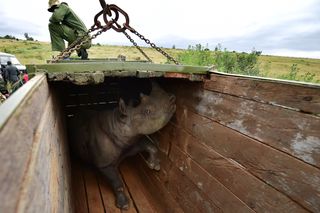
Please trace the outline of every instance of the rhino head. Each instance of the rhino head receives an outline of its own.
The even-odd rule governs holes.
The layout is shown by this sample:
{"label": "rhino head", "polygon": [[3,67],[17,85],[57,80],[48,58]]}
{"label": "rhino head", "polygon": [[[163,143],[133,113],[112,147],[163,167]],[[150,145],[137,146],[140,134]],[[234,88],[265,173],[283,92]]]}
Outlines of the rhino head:
{"label": "rhino head", "polygon": [[119,105],[119,111],[121,115],[122,121],[128,129],[127,130],[133,131],[134,134],[141,134],[146,135],[151,134],[157,131],[166,125],[169,121],[173,115],[176,109],[175,100],[175,96],[166,92],[156,83],[152,81],[152,89],[150,95],[146,95],[140,92],[140,102],[138,105],[130,104],[126,105],[124,101],[120,98]]}

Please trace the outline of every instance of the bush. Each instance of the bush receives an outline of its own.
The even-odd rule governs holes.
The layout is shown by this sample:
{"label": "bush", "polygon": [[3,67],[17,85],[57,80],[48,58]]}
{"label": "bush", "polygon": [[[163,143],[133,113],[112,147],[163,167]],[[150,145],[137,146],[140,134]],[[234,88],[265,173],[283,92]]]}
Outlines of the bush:
{"label": "bush", "polygon": [[293,64],[291,67],[291,69],[288,75],[285,75],[284,78],[290,80],[297,80],[297,76],[299,69],[297,64]]}
{"label": "bush", "polygon": [[281,79],[297,81],[312,82],[319,83],[319,81],[317,80],[315,80],[316,74],[308,72],[304,75],[298,75],[300,70],[300,67],[299,69],[298,64],[292,64],[291,68],[289,73],[285,75],[281,75],[280,77]]}
{"label": "bush", "polygon": [[303,77],[303,81],[308,82],[314,82],[318,83],[320,81],[315,81],[314,79],[316,75],[315,73],[311,74],[313,73],[307,72]]}
{"label": "bush", "polygon": [[230,52],[225,49],[222,52],[221,47],[216,47],[214,54],[214,56],[215,60],[214,60],[217,70],[224,72],[231,73],[241,74],[255,76],[259,76],[260,72],[258,61],[258,56],[262,55],[261,54],[261,51],[256,51],[254,50],[250,53],[244,53]]}
{"label": "bush", "polygon": [[210,51],[207,47],[202,46],[201,44],[197,44],[195,47],[189,46],[188,50],[183,52],[178,55],[178,60],[183,64],[190,65],[209,66],[214,64],[217,70],[222,72],[233,73],[256,76],[260,74],[258,63],[258,58],[261,54],[261,51],[256,51],[254,50],[250,53],[238,53],[234,51],[230,52],[225,49],[223,51],[220,44],[216,47],[214,52]]}
{"label": "bush", "polygon": [[206,47],[206,48],[201,45],[202,44],[198,44],[195,46],[190,46],[189,44],[188,50],[185,51],[179,54],[178,55],[178,61],[183,64],[187,65],[204,66],[209,66],[214,64],[214,60],[212,52]]}

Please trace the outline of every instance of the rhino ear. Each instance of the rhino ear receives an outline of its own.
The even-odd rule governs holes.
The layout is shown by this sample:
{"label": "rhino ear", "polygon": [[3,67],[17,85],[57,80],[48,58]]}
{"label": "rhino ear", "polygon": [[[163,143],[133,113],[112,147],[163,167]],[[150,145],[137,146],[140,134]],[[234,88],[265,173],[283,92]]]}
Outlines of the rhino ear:
{"label": "rhino ear", "polygon": [[126,115],[127,115],[127,108],[123,99],[121,98],[120,97],[119,104],[119,110],[121,114]]}

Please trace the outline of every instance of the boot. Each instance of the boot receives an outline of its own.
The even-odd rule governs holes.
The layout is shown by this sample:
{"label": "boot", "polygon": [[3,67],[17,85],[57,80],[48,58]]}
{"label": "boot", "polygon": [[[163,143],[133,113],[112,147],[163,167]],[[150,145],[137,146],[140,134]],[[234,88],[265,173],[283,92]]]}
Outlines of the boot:
{"label": "boot", "polygon": [[78,54],[79,57],[81,57],[81,60],[87,60],[88,58],[88,54],[86,50],[87,49],[80,49],[79,53]]}

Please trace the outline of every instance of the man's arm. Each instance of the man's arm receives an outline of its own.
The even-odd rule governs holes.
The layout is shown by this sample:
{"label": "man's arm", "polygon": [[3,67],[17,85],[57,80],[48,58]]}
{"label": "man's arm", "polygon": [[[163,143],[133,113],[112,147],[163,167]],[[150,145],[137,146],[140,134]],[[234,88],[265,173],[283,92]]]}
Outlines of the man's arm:
{"label": "man's arm", "polygon": [[68,14],[70,10],[68,6],[64,4],[60,4],[58,8],[56,8],[51,17],[49,20],[51,23],[57,23],[62,22],[66,14]]}
{"label": "man's arm", "polygon": [[15,67],[18,78],[20,74],[21,74],[19,70],[18,71],[17,67]]}
{"label": "man's arm", "polygon": [[4,68],[3,71],[4,71],[4,75],[3,76],[6,83],[8,80],[9,75],[7,74],[9,74],[7,68]]}

